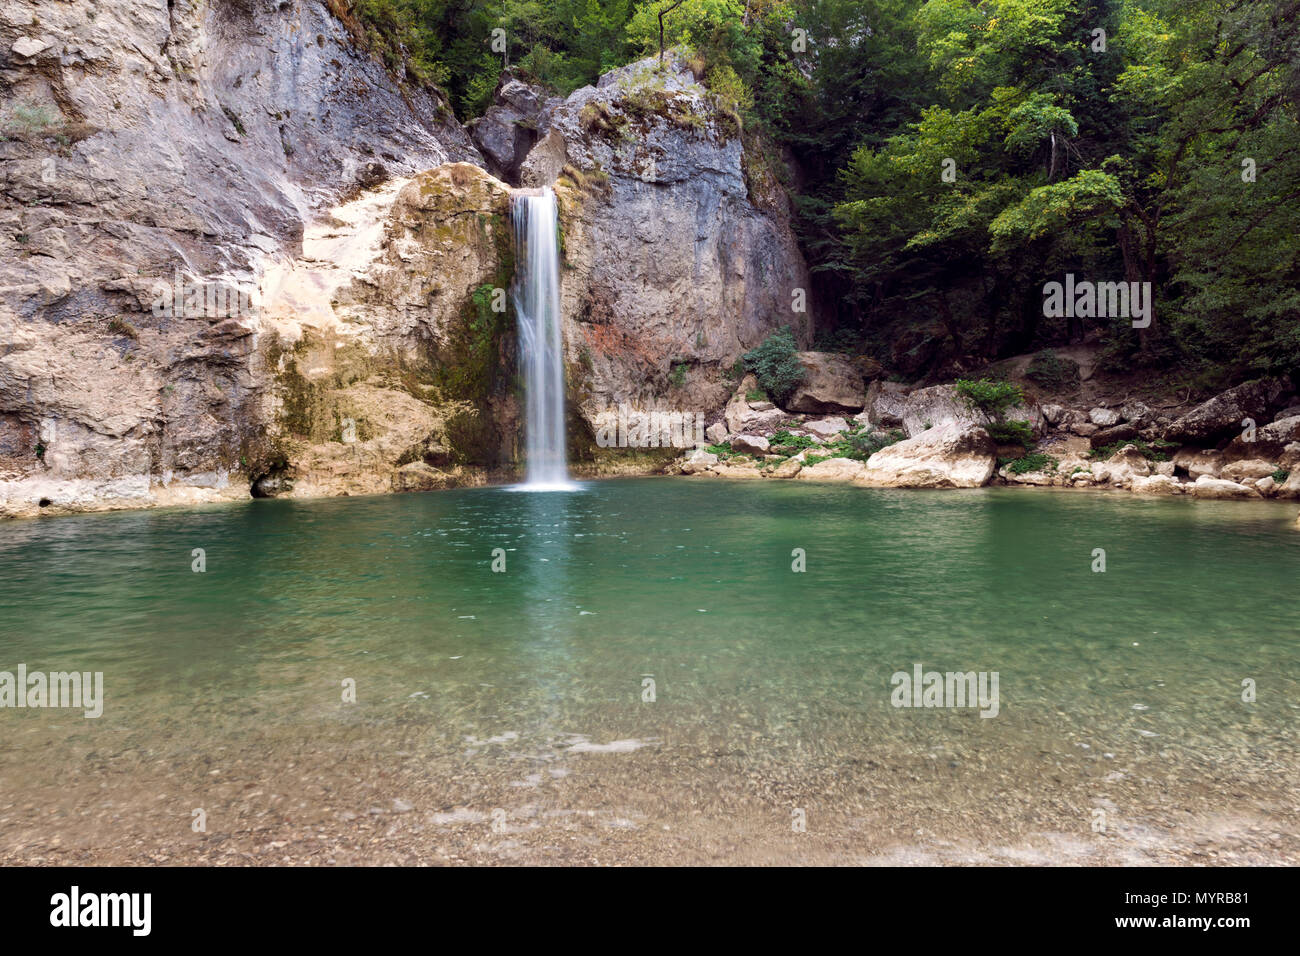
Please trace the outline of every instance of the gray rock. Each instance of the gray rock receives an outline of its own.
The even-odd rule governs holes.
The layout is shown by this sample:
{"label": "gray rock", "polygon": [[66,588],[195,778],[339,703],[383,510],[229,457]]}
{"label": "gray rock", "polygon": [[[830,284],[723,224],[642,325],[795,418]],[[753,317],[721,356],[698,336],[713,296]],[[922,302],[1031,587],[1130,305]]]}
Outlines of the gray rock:
{"label": "gray rock", "polygon": [[985,428],[949,422],[925,431],[917,436],[889,446],[870,456],[864,470],[854,480],[855,484],[877,487],[960,488],[978,487],[987,483],[996,469],[996,447]]}
{"label": "gray rock", "polygon": [[804,380],[796,387],[785,406],[793,411],[811,414],[821,414],[861,411],[865,403],[865,385],[861,373],[840,354],[805,351],[797,354],[805,373]]}
{"label": "gray rock", "polygon": [[720,422],[711,425],[705,430],[706,438],[713,444],[717,444],[721,443],[725,440],[728,433],[726,425]]}
{"label": "gray rock", "polygon": [[769,451],[770,443],[766,438],[760,436],[741,434],[731,439],[731,446],[733,450],[740,453],[755,454],[765,454]]}
{"label": "gray rock", "polygon": [[1287,388],[1280,379],[1262,379],[1237,386],[1210,399],[1166,427],[1164,437],[1170,441],[1207,442],[1242,433],[1244,419],[1253,419],[1257,424],[1264,422],[1269,411]]}
{"label": "gray rock", "polygon": [[1114,410],[1100,407],[1095,407],[1089,410],[1089,421],[1100,428],[1108,428],[1118,424],[1121,419],[1120,413]]}

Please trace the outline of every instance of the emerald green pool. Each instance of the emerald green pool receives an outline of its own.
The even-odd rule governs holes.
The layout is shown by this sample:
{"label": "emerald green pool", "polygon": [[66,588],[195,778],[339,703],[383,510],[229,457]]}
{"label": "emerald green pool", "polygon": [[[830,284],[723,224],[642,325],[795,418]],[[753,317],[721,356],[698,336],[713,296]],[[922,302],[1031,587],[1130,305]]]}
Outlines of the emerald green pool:
{"label": "emerald green pool", "polygon": [[[305,820],[332,821],[349,806],[364,817],[371,798],[412,804],[393,820],[423,820],[417,858],[464,827],[481,846],[494,808],[504,809],[527,861],[572,838],[545,823],[579,811],[605,823],[590,838],[636,859],[657,860],[656,841],[691,831],[691,847],[772,845],[772,859],[788,855],[791,807],[810,808],[807,838],[825,854],[1013,843],[1046,831],[1091,845],[1090,815],[1099,805],[1125,824],[1125,851],[1157,853],[1140,829],[1185,812],[1198,820],[1239,811],[1282,837],[1260,850],[1265,861],[1294,853],[1300,701],[1300,541],[1293,504],[1213,502],[1012,489],[933,493],[779,482],[641,479],[588,482],[569,494],[492,488],[373,498],[289,501],[74,517],[0,524],[0,669],[103,671],[104,716],[90,720],[71,710],[2,709],[0,848],[15,858],[59,858],[46,833],[97,858],[103,820],[185,862],[190,807],[211,806],[210,834],[240,813],[242,794],[280,789]],[[999,672],[1000,712],[892,707],[890,675],[919,663],[927,670]],[[1154,841],[1174,853],[1184,848],[1177,832]],[[806,572],[792,572],[793,550],[805,551]],[[206,571],[192,571],[194,548],[205,550]],[[504,549],[505,572],[493,572],[493,549]],[[344,681],[355,681],[356,703],[343,701]],[[1097,548],[1105,550],[1106,572],[1093,572]],[[1256,700],[1242,701],[1246,679],[1256,682]],[[349,838],[331,831],[338,859]]]}

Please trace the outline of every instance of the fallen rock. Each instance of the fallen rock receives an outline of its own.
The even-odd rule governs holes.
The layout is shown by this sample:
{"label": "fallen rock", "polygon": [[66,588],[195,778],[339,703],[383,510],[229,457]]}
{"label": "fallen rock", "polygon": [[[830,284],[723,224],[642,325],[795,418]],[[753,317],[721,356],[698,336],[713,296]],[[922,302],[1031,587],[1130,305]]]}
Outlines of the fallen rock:
{"label": "fallen rock", "polygon": [[749,462],[720,461],[709,469],[709,473],[720,477],[734,479],[763,479],[763,474],[755,463]]}
{"label": "fallen rock", "polygon": [[789,479],[794,478],[801,472],[803,465],[801,461],[794,458],[790,458],[783,462],[770,472],[771,477],[781,479]]}
{"label": "fallen rock", "polygon": [[1100,428],[1107,428],[1119,424],[1120,420],[1120,414],[1116,411],[1111,409],[1095,407],[1089,410],[1089,421]]}
{"label": "fallen rock", "polygon": [[1197,448],[1182,448],[1174,455],[1172,460],[1176,470],[1184,471],[1193,481],[1203,476],[1218,477],[1224,465],[1224,460],[1221,453]]}
{"label": "fallen rock", "polygon": [[805,351],[796,354],[805,371],[805,378],[795,389],[785,404],[789,410],[803,413],[820,414],[861,411],[865,405],[865,384],[861,373],[843,356],[833,353]]}
{"label": "fallen rock", "polygon": [[865,463],[847,458],[832,458],[813,465],[805,465],[797,475],[798,479],[805,480],[846,482],[851,481],[861,474]]}
{"label": "fallen rock", "polygon": [[899,383],[878,380],[871,383],[866,396],[866,406],[863,412],[855,417],[855,422],[866,423],[886,428],[902,426],[904,413],[906,409],[908,388],[904,385]]}
{"label": "fallen rock", "polygon": [[1239,499],[1260,498],[1259,492],[1254,488],[1223,479],[1213,478],[1207,475],[1203,475],[1192,485],[1191,492],[1196,498],[1213,499]]}
{"label": "fallen rock", "polygon": [[725,424],[720,422],[710,425],[705,431],[706,438],[712,443],[717,444],[722,443],[726,438],[728,434],[727,428]]}
{"label": "fallen rock", "polygon": [[1134,494],[1145,495],[1172,495],[1182,493],[1182,487],[1180,483],[1168,476],[1161,474],[1155,474],[1147,476],[1137,476],[1132,479],[1131,490]]}
{"label": "fallen rock", "polygon": [[1223,392],[1203,403],[1165,428],[1164,437],[1168,440],[1195,442],[1214,441],[1242,431],[1244,419],[1250,418],[1258,422],[1264,420],[1269,411],[1285,391],[1285,383],[1275,377],[1245,383]]}
{"label": "fallen rock", "polygon": [[731,439],[731,447],[736,452],[756,455],[769,453],[770,443],[767,439],[760,436],[741,434]]}
{"label": "fallen rock", "polygon": [[1089,438],[1099,430],[1098,426],[1089,422],[1075,422],[1070,425],[1070,431],[1075,435]]}
{"label": "fallen rock", "polygon": [[1278,482],[1270,475],[1256,480],[1253,485],[1260,494],[1266,497],[1271,497],[1278,486]]}
{"label": "fallen rock", "polygon": [[1221,470],[1220,477],[1240,483],[1251,482],[1272,475],[1277,469],[1277,465],[1260,459],[1247,459],[1228,463]]}
{"label": "fallen rock", "polygon": [[1276,490],[1276,496],[1286,498],[1300,498],[1300,470],[1292,470],[1289,475],[1286,481],[1281,484]]}
{"label": "fallen rock", "polygon": [[1045,404],[1041,406],[1041,412],[1044,419],[1048,424],[1055,425],[1061,423],[1065,416],[1067,411],[1065,407],[1057,404]]}
{"label": "fallen rock", "polygon": [[842,417],[834,417],[808,422],[803,425],[804,430],[820,438],[826,439],[848,430],[848,424]]}
{"label": "fallen rock", "polygon": [[1097,448],[1120,441],[1132,440],[1138,437],[1138,430],[1132,423],[1121,423],[1109,427],[1101,428],[1089,436],[1091,447]]}
{"label": "fallen rock", "polygon": [[996,446],[986,430],[979,426],[968,426],[954,422],[939,426],[878,451],[869,458],[862,473],[854,480],[855,484],[878,487],[913,487],[946,488],[978,487],[986,484],[993,475],[996,465]]}
{"label": "fallen rock", "polygon": [[685,459],[681,467],[682,474],[690,475],[701,473],[718,464],[719,458],[716,454],[710,453],[702,449],[697,449]]}
{"label": "fallen rock", "polygon": [[1284,470],[1289,471],[1295,471],[1300,465],[1300,442],[1292,442],[1285,447],[1279,459],[1279,467]]}

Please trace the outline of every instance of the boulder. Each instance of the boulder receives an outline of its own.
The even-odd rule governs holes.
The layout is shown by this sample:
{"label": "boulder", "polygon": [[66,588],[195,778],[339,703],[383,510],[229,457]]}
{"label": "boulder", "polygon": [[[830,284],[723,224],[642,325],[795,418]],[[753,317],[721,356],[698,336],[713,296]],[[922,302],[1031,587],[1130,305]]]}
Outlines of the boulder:
{"label": "boulder", "polygon": [[1164,437],[1168,440],[1195,442],[1216,441],[1242,431],[1244,419],[1250,418],[1258,422],[1264,421],[1268,413],[1285,391],[1285,384],[1281,379],[1270,378],[1245,383],[1223,392],[1203,403],[1165,428]]}
{"label": "boulder", "polygon": [[713,444],[718,444],[724,441],[728,434],[726,425],[721,422],[710,425],[705,431],[706,438]]}
{"label": "boulder", "polygon": [[1223,468],[1224,462],[1222,454],[1218,452],[1189,447],[1181,448],[1174,456],[1172,460],[1176,471],[1184,471],[1193,481],[1204,475],[1217,478]]}
{"label": "boulder", "polygon": [[1136,428],[1141,428],[1151,423],[1154,418],[1154,414],[1148,406],[1141,402],[1124,402],[1119,411],[1121,420],[1132,424]]}
{"label": "boulder", "polygon": [[1253,485],[1260,494],[1266,497],[1271,497],[1275,491],[1279,487],[1279,483],[1270,475],[1256,480]]}
{"label": "boulder", "polygon": [[1171,477],[1161,474],[1154,474],[1147,476],[1135,476],[1131,482],[1131,490],[1134,494],[1145,495],[1171,495],[1183,493],[1181,484]]}
{"label": "boulder", "polygon": [[1136,477],[1145,477],[1151,475],[1151,463],[1134,445],[1126,445],[1105,462],[1108,470],[1109,480],[1112,485],[1121,486],[1129,485]]}
{"label": "boulder", "polygon": [[770,472],[771,477],[781,479],[789,479],[794,478],[801,472],[803,465],[801,461],[794,458],[790,458],[783,462]]}
{"label": "boulder", "polygon": [[1119,424],[1120,420],[1120,413],[1111,409],[1095,407],[1089,410],[1089,421],[1100,428],[1107,428]]}
{"label": "boulder", "polygon": [[916,436],[884,448],[871,456],[861,474],[854,480],[855,484],[877,487],[913,487],[946,488],[978,487],[986,484],[993,475],[996,465],[996,445],[983,427],[952,422],[931,428]]}
{"label": "boulder", "polygon": [[861,411],[865,405],[865,384],[861,374],[847,358],[835,353],[804,351],[796,354],[805,371],[805,377],[796,387],[785,404],[788,410],[809,414],[822,414]]}
{"label": "boulder", "polygon": [[1192,485],[1191,492],[1196,498],[1213,499],[1240,499],[1259,498],[1261,494],[1254,488],[1231,481],[1203,475]]}
{"label": "boulder", "polygon": [[727,432],[734,435],[750,430],[775,427],[789,417],[786,413],[775,407],[759,411],[752,408],[745,396],[751,391],[757,389],[757,380],[751,375],[746,375],[724,409],[724,419]]}
{"label": "boulder", "polygon": [[863,472],[865,466],[862,462],[847,458],[833,458],[810,466],[805,465],[797,475],[798,479],[833,482],[844,482],[851,481]]}
{"label": "boulder", "polygon": [[1289,444],[1300,440],[1300,416],[1290,416],[1279,418],[1272,423],[1255,429],[1253,435],[1244,432],[1236,436],[1223,450],[1225,459],[1229,461],[1248,459],[1276,460],[1280,458]]}
{"label": "boulder", "polygon": [[709,469],[709,473],[724,478],[746,480],[764,478],[763,474],[754,462],[746,462],[720,461]]}
{"label": "boulder", "polygon": [[1175,466],[1172,460],[1152,462],[1152,469],[1153,473],[1171,477],[1175,477]]}
{"label": "boulder", "polygon": [[764,455],[768,453],[770,446],[768,439],[760,436],[741,434],[731,439],[731,446],[734,451],[747,454]]}
{"label": "boulder", "polygon": [[1041,406],[1041,412],[1044,420],[1051,425],[1056,425],[1061,423],[1066,415],[1067,409],[1063,406],[1055,404],[1045,404]]}
{"label": "boulder", "polygon": [[1270,476],[1277,470],[1277,466],[1273,463],[1258,459],[1247,459],[1228,463],[1221,469],[1220,476],[1225,479],[1241,483],[1253,482],[1259,479]]}
{"label": "boulder", "polygon": [[1291,471],[1286,481],[1284,482],[1275,490],[1278,497],[1289,498],[1300,498],[1300,469]]}
{"label": "boulder", "polygon": [[697,449],[686,458],[681,467],[682,474],[690,475],[701,473],[718,464],[719,460],[718,456],[703,449]]}
{"label": "boulder", "polygon": [[538,127],[545,104],[545,94],[507,71],[500,80],[492,104],[481,117],[471,121],[467,126],[475,143],[488,161],[490,170],[509,182],[517,179],[520,166],[538,139]]}
{"label": "boulder", "polygon": [[848,424],[843,418],[833,417],[805,423],[802,429],[822,439],[826,439],[848,430]]}
{"label": "boulder", "polygon": [[1099,430],[1098,426],[1089,422],[1075,422],[1070,425],[1070,431],[1075,435],[1089,438]]}
{"label": "boulder", "polygon": [[1097,448],[1120,441],[1132,440],[1138,437],[1138,430],[1132,423],[1121,423],[1109,427],[1101,428],[1089,437],[1091,447]]}
{"label": "boulder", "polygon": [[1278,460],[1280,468],[1287,471],[1296,471],[1300,464],[1300,442],[1292,442],[1285,446]]}
{"label": "boulder", "polygon": [[885,428],[902,427],[908,390],[904,384],[879,380],[872,382],[867,391],[865,410],[853,419],[859,423],[867,423]]}

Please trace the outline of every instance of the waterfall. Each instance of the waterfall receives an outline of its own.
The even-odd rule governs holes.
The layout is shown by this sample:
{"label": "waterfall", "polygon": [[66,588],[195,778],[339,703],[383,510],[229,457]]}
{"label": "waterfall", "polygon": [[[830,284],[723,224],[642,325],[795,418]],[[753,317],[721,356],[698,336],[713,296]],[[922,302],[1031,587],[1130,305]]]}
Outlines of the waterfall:
{"label": "waterfall", "polygon": [[559,289],[559,269],[556,198],[549,186],[534,194],[519,193],[511,197],[516,263],[512,294],[516,311],[525,394],[525,488],[543,490],[573,487],[568,478],[565,433],[565,395]]}

